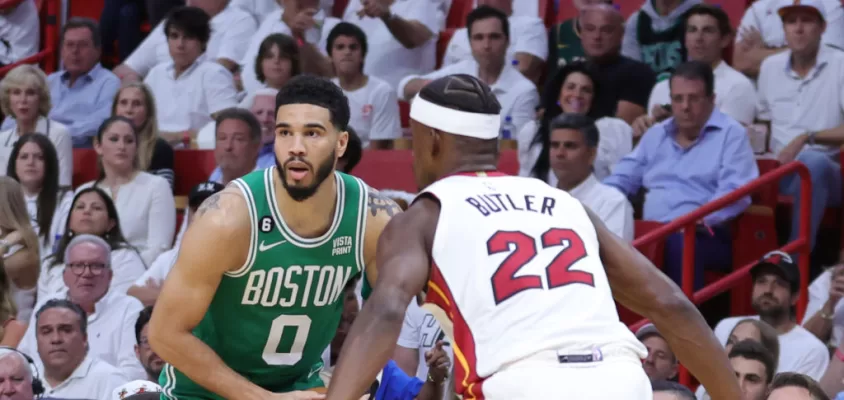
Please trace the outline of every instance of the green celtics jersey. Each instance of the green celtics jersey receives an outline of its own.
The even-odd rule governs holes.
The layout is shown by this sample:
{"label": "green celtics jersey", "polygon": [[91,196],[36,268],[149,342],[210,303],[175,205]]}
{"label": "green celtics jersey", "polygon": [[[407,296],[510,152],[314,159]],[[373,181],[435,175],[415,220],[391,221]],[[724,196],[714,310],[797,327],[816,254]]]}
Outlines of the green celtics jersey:
{"label": "green celtics jersey", "polygon": [[[368,188],[362,181],[352,176],[336,172],[337,198],[332,225],[325,234],[317,238],[303,238],[294,233],[285,223],[276,207],[274,167],[252,173],[234,182],[246,198],[252,223],[249,255],[243,267],[224,275],[205,315],[192,333],[215,351],[229,367],[255,384],[275,393],[323,386],[318,373],[322,367],[321,356],[334,336],[341,317],[343,301],[343,291],[347,283],[363,272],[363,247]],[[222,398],[204,389],[169,364],[162,371],[160,380],[165,398],[187,399],[191,398],[218,399]]]}
{"label": "green celtics jersey", "polygon": [[570,63],[585,61],[585,54],[581,42],[578,23],[576,18],[572,18],[561,23],[551,29],[549,45],[549,56],[552,61],[551,65],[555,65],[555,69],[559,69]]}

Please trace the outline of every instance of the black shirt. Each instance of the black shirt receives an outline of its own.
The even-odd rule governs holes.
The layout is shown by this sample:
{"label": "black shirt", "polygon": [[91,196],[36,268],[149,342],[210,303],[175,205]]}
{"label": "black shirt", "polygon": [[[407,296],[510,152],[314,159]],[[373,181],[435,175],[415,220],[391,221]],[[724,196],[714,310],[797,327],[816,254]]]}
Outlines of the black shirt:
{"label": "black shirt", "polygon": [[172,190],[174,183],[174,151],[171,145],[169,144],[163,139],[159,137],[156,141],[149,167],[146,172],[168,179]]}
{"label": "black shirt", "polygon": [[623,100],[647,108],[650,93],[656,82],[656,75],[649,66],[641,62],[622,56],[599,63],[593,61],[589,63],[590,67],[598,80],[597,84],[598,90],[592,105],[593,113],[597,118],[611,116],[615,116],[618,102]]}

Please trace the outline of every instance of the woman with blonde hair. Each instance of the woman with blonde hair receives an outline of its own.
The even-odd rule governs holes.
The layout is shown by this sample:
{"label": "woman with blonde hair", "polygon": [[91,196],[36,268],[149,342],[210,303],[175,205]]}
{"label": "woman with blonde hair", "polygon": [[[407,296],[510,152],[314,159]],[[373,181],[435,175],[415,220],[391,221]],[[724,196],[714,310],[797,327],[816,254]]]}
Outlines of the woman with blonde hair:
{"label": "woman with blonde hair", "polygon": [[[8,276],[2,268],[0,268],[0,346],[16,347],[22,338],[28,326],[17,318],[17,308],[11,294],[11,287]],[[0,261],[0,267],[4,264]]]}
{"label": "woman with blonde hair", "polygon": [[59,186],[70,187],[72,183],[73,157],[72,141],[67,126],[47,118],[52,106],[49,89],[46,82],[46,77],[42,71],[35,66],[25,64],[14,68],[0,81],[0,108],[7,119],[12,119],[16,123],[10,129],[0,132],[0,165],[7,165],[11,151],[18,138],[29,133],[38,133],[48,137],[56,149],[59,162]]}
{"label": "woman with blonde hair", "polygon": [[0,251],[3,255],[3,265],[5,272],[11,280],[11,293],[18,310],[18,319],[27,322],[35,304],[36,287],[39,275],[39,250],[40,244],[36,234],[32,227],[23,192],[21,185],[14,179],[5,176],[0,178]]}
{"label": "woman with blonde hair", "polygon": [[124,85],[115,95],[112,106],[112,115],[124,117],[132,121],[138,132],[137,154],[139,169],[164,178],[173,186],[174,182],[174,154],[172,146],[165,140],[159,136],[157,116],[154,97],[148,86],[141,82],[133,82]]}

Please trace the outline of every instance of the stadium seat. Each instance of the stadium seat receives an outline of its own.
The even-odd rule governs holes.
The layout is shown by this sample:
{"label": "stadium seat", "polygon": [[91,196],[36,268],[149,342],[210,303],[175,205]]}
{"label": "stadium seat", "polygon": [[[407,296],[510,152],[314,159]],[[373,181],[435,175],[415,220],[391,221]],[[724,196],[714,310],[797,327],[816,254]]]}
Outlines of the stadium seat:
{"label": "stadium seat", "polygon": [[188,195],[191,189],[196,185],[207,180],[210,175],[216,166],[213,150],[180,150],[175,152],[174,168],[176,179],[174,191],[177,196]]}
{"label": "stadium seat", "polygon": [[443,59],[449,43],[454,34],[455,29],[449,28],[439,33],[439,37],[437,42],[436,53],[436,57],[437,62],[436,67],[439,68],[442,66]]}
{"label": "stadium seat", "polygon": [[348,0],[334,0],[333,9],[332,8],[332,13],[334,17],[342,19],[343,15],[348,4]]}
{"label": "stadium seat", "polygon": [[93,149],[73,149],[73,169],[72,182],[74,189],[85,183],[96,179],[98,174],[98,157],[96,153]]}
{"label": "stadium seat", "polygon": [[402,128],[409,128],[409,123],[410,119],[409,115],[410,109],[410,104],[406,101],[401,100],[397,103],[399,104],[400,118]]}
{"label": "stadium seat", "polygon": [[472,8],[473,0],[453,0],[447,17],[446,26],[447,29],[456,29],[465,26],[466,17]]}

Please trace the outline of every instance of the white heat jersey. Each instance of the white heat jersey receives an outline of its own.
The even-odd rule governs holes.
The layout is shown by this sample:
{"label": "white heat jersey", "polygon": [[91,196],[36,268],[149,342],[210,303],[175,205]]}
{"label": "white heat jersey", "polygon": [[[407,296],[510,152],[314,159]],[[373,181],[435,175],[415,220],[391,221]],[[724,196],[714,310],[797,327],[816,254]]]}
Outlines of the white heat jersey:
{"label": "white heat jersey", "polygon": [[559,351],[560,355],[589,354],[598,349],[619,349],[646,357],[646,349],[620,320],[599,254],[599,246],[594,226],[581,203],[565,192],[554,188],[537,179],[508,176],[498,173],[474,173],[447,177],[429,186],[419,195],[430,194],[437,198],[441,208],[432,248],[432,266],[426,300],[445,311],[453,324],[454,376],[458,393],[481,395],[480,382],[507,365],[543,351]]}

